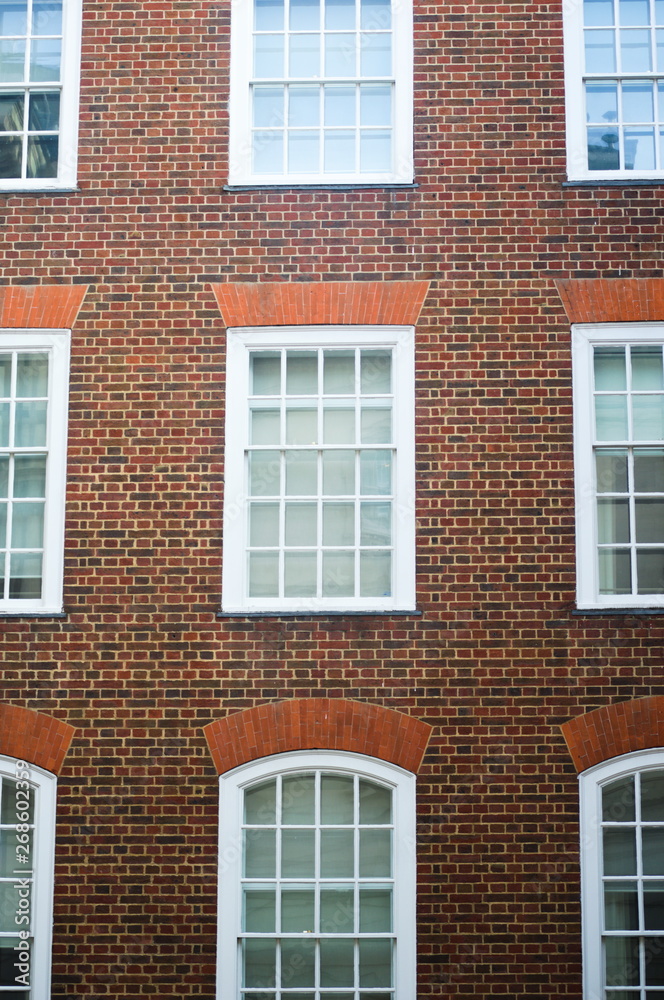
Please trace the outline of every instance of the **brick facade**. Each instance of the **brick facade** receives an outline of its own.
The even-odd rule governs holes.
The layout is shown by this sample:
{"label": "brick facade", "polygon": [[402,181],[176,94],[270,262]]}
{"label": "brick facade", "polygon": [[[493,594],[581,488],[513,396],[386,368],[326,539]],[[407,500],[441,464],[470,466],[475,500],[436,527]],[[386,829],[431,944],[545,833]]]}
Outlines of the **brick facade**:
{"label": "brick facade", "polygon": [[[31,757],[59,774],[52,992],[53,1000],[211,1000],[215,997],[217,772],[244,758],[250,723],[266,711],[256,753],[281,750],[279,711],[318,719],[322,704],[348,718],[400,719],[416,746],[406,767],[427,747],[418,774],[418,998],[579,999],[581,988],[577,769],[596,759],[595,720],[612,729],[620,703],[640,699],[623,717],[636,721],[644,705],[661,714],[663,621],[660,615],[575,612],[570,322],[663,319],[659,229],[664,199],[661,185],[566,186],[561,4],[415,4],[415,185],[402,188],[226,189],[230,3],[85,1],[78,190],[70,193],[0,195],[3,238],[0,326],[72,326],[64,616],[3,618],[2,753],[29,752],[13,730],[35,712],[48,741],[75,735],[66,758]],[[417,613],[403,615],[220,617],[226,324],[399,323],[416,325]],[[636,745],[621,737],[606,737],[597,752],[612,754]],[[347,738],[344,749],[377,746]]]}

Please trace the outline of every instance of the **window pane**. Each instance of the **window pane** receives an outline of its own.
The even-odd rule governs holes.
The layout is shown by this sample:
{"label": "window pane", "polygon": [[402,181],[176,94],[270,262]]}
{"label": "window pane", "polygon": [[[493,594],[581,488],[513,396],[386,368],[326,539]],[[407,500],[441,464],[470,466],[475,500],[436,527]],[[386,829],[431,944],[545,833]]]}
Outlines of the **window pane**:
{"label": "window pane", "polygon": [[62,34],[62,0],[33,0],[32,19],[32,30],[34,35],[53,35]]}
{"label": "window pane", "polygon": [[664,550],[637,550],[637,566],[638,594],[659,594],[664,593]]}
{"label": "window pane", "polygon": [[284,26],[284,5],[283,0],[255,0],[254,6],[255,18],[255,28],[260,31],[281,30]]}
{"label": "window pane", "polygon": [[[604,449],[596,453],[596,470],[597,492],[604,493],[627,492],[628,485],[627,459],[628,453],[624,450],[614,450]],[[663,454],[663,476],[664,474],[664,452]]]}
{"label": "window pane", "polygon": [[599,500],[597,505],[598,519],[598,539],[600,543],[617,543],[630,541],[629,512],[629,505],[627,500]]}
{"label": "window pane", "polygon": [[278,575],[279,563],[279,557],[277,553],[262,553],[254,552],[249,555],[249,597],[277,597],[279,593],[279,579]]}
{"label": "window pane", "polygon": [[282,823],[286,825],[313,824],[315,820],[315,779],[313,775],[307,774],[284,778],[282,784]]}
{"label": "window pane", "polygon": [[319,171],[319,136],[317,131],[300,131],[288,133],[288,169],[290,173],[311,173]]}
{"label": "window pane", "polygon": [[325,408],[323,415],[324,430],[323,434],[324,444],[355,444],[355,409]]}
{"label": "window pane", "polygon": [[298,932],[315,933],[315,894],[313,890],[283,889],[281,897],[281,929],[285,932]]}
{"label": "window pane", "polygon": [[363,408],[361,412],[361,439],[362,443],[389,443],[392,438],[392,416],[391,409],[385,408]]}
{"label": "window pane", "polygon": [[645,875],[664,875],[664,839],[661,828],[651,828],[645,827],[642,831],[643,871]]}
{"label": "window pane", "polygon": [[4,447],[8,446],[9,442],[10,416],[10,407],[9,403],[0,403],[0,446]]}
{"label": "window pane", "polygon": [[317,539],[317,506],[312,503],[287,503],[285,513],[285,542],[287,546],[315,546]]}
{"label": "window pane", "polygon": [[354,779],[343,776],[323,775],[321,781],[321,823],[326,824],[352,824],[354,820]]}
{"label": "window pane", "polygon": [[[332,351],[325,351],[324,356],[324,394],[349,394],[355,392],[355,359],[354,352]],[[353,93],[351,88],[326,88],[326,124],[327,122],[327,104],[329,91],[339,91],[347,93]]]}
{"label": "window pane", "polygon": [[633,390],[660,390],[664,388],[664,373],[662,363],[662,347],[654,347],[634,346],[631,350],[632,386]]}
{"label": "window pane", "polygon": [[334,598],[349,597],[354,595],[355,591],[354,570],[355,560],[353,552],[343,552],[339,553],[325,552],[323,556],[323,596]]}
{"label": "window pane", "polygon": [[641,776],[641,817],[643,822],[664,822],[664,771],[658,771],[644,772]]}
{"label": "window pane", "polygon": [[635,805],[634,782],[633,775],[610,782],[602,788],[602,820],[613,822],[629,822],[635,820]]}
{"label": "window pane", "polygon": [[[4,776],[1,780],[2,786],[2,803],[0,815],[0,823],[5,824],[17,823],[17,811],[24,812],[26,800],[28,803],[28,819],[20,822],[34,823],[34,805],[36,792],[34,788],[24,789],[17,789],[15,781]],[[20,806],[20,811],[17,803],[17,799]]]}
{"label": "window pane", "polygon": [[636,851],[635,830],[631,828],[622,828],[612,829],[604,829],[603,843],[604,875],[636,875]]}
{"label": "window pane", "polygon": [[391,493],[392,483],[392,469],[391,452],[386,450],[363,450],[360,454],[360,473],[361,483],[360,492],[364,495],[383,495]]}
{"label": "window pane", "polygon": [[289,107],[288,122],[290,126],[297,127],[318,125],[320,120],[320,93],[319,88],[292,87],[289,90]]}
{"label": "window pane", "polygon": [[46,397],[48,393],[48,355],[41,353],[28,353],[17,355],[17,369],[16,394],[18,398]]}
{"label": "window pane", "polygon": [[276,967],[276,950],[274,941],[262,939],[245,939],[243,943],[243,985],[247,987],[270,987],[275,985]]}
{"label": "window pane", "polygon": [[639,978],[638,939],[629,938],[608,937],[605,942],[605,971],[606,981],[613,985],[638,985]]}
{"label": "window pane", "polygon": [[392,928],[392,893],[390,889],[369,889],[361,888],[360,893],[360,932],[378,933],[383,932],[390,932]]}
{"label": "window pane", "polygon": [[320,898],[320,930],[324,933],[353,933],[355,929],[354,922],[354,893],[352,889],[342,888],[321,889]]}
{"label": "window pane", "polygon": [[648,0],[619,0],[619,23],[624,26],[629,26],[648,25],[650,21]]}
{"label": "window pane", "polygon": [[594,347],[594,365],[595,387],[597,391],[623,390],[627,388],[627,382],[625,356],[625,351],[623,347],[616,348],[612,347]]}
{"label": "window pane", "polygon": [[290,28],[297,31],[306,30],[317,30],[320,25],[320,5],[319,0],[290,0]]}
{"label": "window pane", "polygon": [[391,352],[382,350],[363,350],[361,354],[361,393],[366,394],[383,394],[391,392],[391,375],[392,361]]}
{"label": "window pane", "polygon": [[388,987],[392,985],[392,941],[383,939],[360,939],[359,948],[360,974],[360,987]]}
{"label": "window pane", "polygon": [[631,559],[629,551],[621,550],[599,550],[599,568],[600,594],[631,594]]}
{"label": "window pane", "polygon": [[615,39],[613,30],[585,30],[585,68],[588,73],[600,73],[615,72],[616,66]]}
{"label": "window pane", "polygon": [[245,791],[244,797],[245,811],[245,822],[249,824],[274,824],[276,820],[276,783],[273,779],[259,785],[253,786]]}
{"label": "window pane", "polygon": [[250,527],[249,538],[251,546],[279,546],[279,504],[250,504]]}
{"label": "window pane", "polygon": [[654,109],[653,86],[651,81],[624,81],[622,86],[623,102],[623,120],[627,122],[634,122],[649,123],[654,121]]}
{"label": "window pane", "polygon": [[633,435],[635,440],[664,440],[664,395],[655,395],[651,396],[633,396]]}
{"label": "window pane", "polygon": [[361,85],[360,90],[360,124],[365,125],[384,125],[388,126],[392,124],[392,92],[390,86],[383,86]]}
{"label": "window pane", "polygon": [[355,160],[355,132],[342,130],[332,131],[326,130],[324,136],[324,168],[326,173],[345,173],[352,172],[356,169]]}
{"label": "window pane", "polygon": [[621,67],[623,72],[641,72],[651,70],[650,34],[647,30],[631,29],[620,32]]}
{"label": "window pane", "polygon": [[321,840],[321,852],[320,873],[322,878],[352,878],[354,874],[354,837],[353,830],[339,830],[323,829],[320,834]]}
{"label": "window pane", "polygon": [[267,174],[279,172],[283,169],[283,156],[284,140],[283,133],[272,131],[256,131],[253,136],[252,147],[254,172],[258,174]]}
{"label": "window pane", "polygon": [[347,503],[324,503],[323,508],[323,545],[352,546],[355,540],[355,509],[353,504]]}
{"label": "window pane", "polygon": [[360,57],[360,72],[362,77],[386,77],[391,75],[392,69],[392,54],[391,47],[392,43],[391,34],[386,33],[362,37],[367,38],[367,44],[362,46]]}
{"label": "window pane", "polygon": [[251,496],[263,496],[278,495],[280,484],[280,453],[276,451],[252,451],[249,455],[249,485]]}
{"label": "window pane", "polygon": [[320,36],[316,34],[303,34],[301,35],[291,35],[289,39],[289,73],[290,77],[313,79],[320,76]]}
{"label": "window pane", "polygon": [[354,33],[330,33],[325,36],[325,76],[330,77],[350,77],[355,75],[356,57],[355,47],[356,43],[356,37]]}
{"label": "window pane", "polygon": [[655,135],[654,128],[646,128],[626,127],[624,131],[625,163],[625,169],[649,170],[655,168]]}
{"label": "window pane", "polygon": [[326,29],[351,29],[355,27],[355,17],[356,15],[355,0],[326,0],[325,9],[326,9],[325,20],[325,25]]}
{"label": "window pane", "polygon": [[9,599],[41,599],[42,583],[42,558],[40,554],[13,554],[10,559]]}
{"label": "window pane", "polygon": [[251,443],[255,445],[258,444],[278,444],[280,439],[280,414],[278,410],[264,410],[253,410],[251,414]]}
{"label": "window pane", "polygon": [[586,26],[593,26],[612,25],[614,21],[613,0],[584,0],[583,6],[584,14],[584,22]]}
{"label": "window pane", "polygon": [[23,503],[17,502],[13,504],[13,519],[11,545],[15,548],[39,548],[43,545],[44,507],[44,502],[37,502]]}
{"label": "window pane", "polygon": [[637,882],[606,882],[604,890],[605,916],[605,929],[610,930],[639,930]]}
{"label": "window pane", "polygon": [[618,170],[620,166],[619,137],[617,129],[607,126],[601,127],[591,127],[587,129],[587,149],[589,170]]}
{"label": "window pane", "polygon": [[389,824],[392,820],[392,794],[390,789],[360,778],[359,788],[360,810],[360,823],[373,825],[380,824]]}
{"label": "window pane", "polygon": [[256,395],[276,395],[280,394],[281,381],[280,377],[281,369],[281,360],[279,355],[271,352],[267,352],[259,354],[251,354],[252,393]]}
{"label": "window pane", "polygon": [[9,456],[0,456],[0,497],[5,499],[8,497],[9,477]]}
{"label": "window pane", "polygon": [[314,830],[284,829],[282,833],[282,847],[281,874],[283,878],[302,878],[313,877],[315,873],[315,851]]}
{"label": "window pane", "polygon": [[355,451],[338,450],[323,453],[323,494],[328,495],[334,495],[341,496],[353,494],[355,490]]}
{"label": "window pane", "polygon": [[287,357],[286,386],[286,393],[290,395],[315,395],[318,391],[318,356],[316,352],[298,352],[290,351]]}
{"label": "window pane", "polygon": [[60,80],[61,52],[61,39],[49,38],[40,40],[34,39],[31,47],[30,78],[31,82],[55,82]]}
{"label": "window pane", "polygon": [[11,395],[11,382],[12,358],[12,354],[0,354],[0,398],[9,398]]}
{"label": "window pane", "polygon": [[375,551],[369,552],[365,551],[360,554],[360,595],[366,597],[382,597],[391,596],[392,591],[391,572],[392,564],[390,552],[383,552]]}
{"label": "window pane", "polygon": [[360,838],[359,871],[360,877],[391,877],[391,831],[380,829],[361,829]]}
{"label": "window pane", "polygon": [[595,397],[596,435],[598,441],[609,440],[627,440],[627,400],[625,396],[613,395]]}
{"label": "window pane", "polygon": [[317,492],[317,453],[313,451],[294,452],[290,451],[286,453],[286,496],[314,496]]}
{"label": "window pane", "polygon": [[32,131],[50,131],[57,130],[59,126],[60,98],[59,93],[31,93],[29,103],[28,128]]}
{"label": "window pane", "polygon": [[315,552],[286,552],[284,559],[284,597],[315,597],[317,589],[316,581],[317,557]]}
{"label": "window pane", "polygon": [[254,40],[254,74],[256,78],[279,78],[284,76],[284,35],[270,34],[256,36]]}
{"label": "window pane", "polygon": [[586,87],[586,110],[588,122],[607,122],[616,121],[618,117],[618,107],[617,86],[616,82],[587,82]]}
{"label": "window pane", "polygon": [[[7,516],[8,504],[3,501],[0,504],[0,548],[4,548],[7,543],[6,531],[7,527]],[[4,597],[4,555],[3,553],[0,571],[0,596]]]}
{"label": "window pane", "polygon": [[287,409],[286,414],[286,444],[317,444],[318,434],[317,409]]}
{"label": "window pane", "polygon": [[0,4],[0,35],[6,36],[17,35],[24,35],[27,31],[27,0],[3,0]]}
{"label": "window pane", "polygon": [[664,930],[664,882],[644,882],[644,927],[647,929],[660,930]]}
{"label": "window pane", "polygon": [[391,6],[388,0],[361,0],[361,28],[371,30],[387,29],[391,27]]}
{"label": "window pane", "polygon": [[11,132],[23,129],[24,101],[24,94],[0,94],[0,132]]}
{"label": "window pane", "polygon": [[276,874],[276,831],[272,829],[251,829],[245,831],[245,849],[244,854],[245,862],[244,875],[249,878],[274,878]]}
{"label": "window pane", "polygon": [[282,939],[281,946],[281,985],[291,987],[302,987],[313,986],[315,981],[315,940],[294,940]]}
{"label": "window pane", "polygon": [[46,485],[46,456],[16,455],[14,462],[14,496],[22,498],[33,497],[44,497]]}
{"label": "window pane", "polygon": [[320,982],[322,987],[343,987],[354,986],[354,940],[338,939],[323,939],[320,943]]}
{"label": "window pane", "polygon": [[[347,126],[355,124],[356,112],[356,92],[354,87],[346,86],[333,86],[324,87],[325,103],[324,123],[329,126]],[[343,387],[336,390],[326,388],[326,392],[335,391],[349,393],[354,391],[354,358],[350,357],[339,359],[339,363],[346,361],[345,372],[347,379],[342,383]],[[352,381],[348,385],[348,376]]]}
{"label": "window pane", "polygon": [[664,499],[656,500],[645,500],[637,499],[635,503],[636,525],[636,542],[652,543],[664,542]]}
{"label": "window pane", "polygon": [[640,492],[664,492],[664,451],[652,449],[634,449],[634,471],[635,491]]}
{"label": "window pane", "polygon": [[[283,125],[285,121],[284,106],[285,87],[276,87],[258,86],[253,88],[253,126],[274,127]],[[272,392],[279,392],[278,374],[279,370],[279,358],[270,360],[277,373],[277,380],[276,387],[272,388]],[[254,392],[260,392],[263,390],[254,388]]]}
{"label": "window pane", "polygon": [[253,933],[267,933],[274,932],[276,928],[275,915],[275,890],[244,889],[243,920],[242,929]]}
{"label": "window pane", "polygon": [[647,986],[664,986],[664,951],[662,939],[657,937],[649,938],[645,937],[644,942],[645,964],[645,980]]}
{"label": "window pane", "polygon": [[16,39],[11,41],[0,41],[0,83],[5,83],[22,82],[25,78],[25,40]]}
{"label": "window pane", "polygon": [[59,139],[55,136],[28,137],[27,154],[27,177],[36,178],[57,177],[58,161]]}

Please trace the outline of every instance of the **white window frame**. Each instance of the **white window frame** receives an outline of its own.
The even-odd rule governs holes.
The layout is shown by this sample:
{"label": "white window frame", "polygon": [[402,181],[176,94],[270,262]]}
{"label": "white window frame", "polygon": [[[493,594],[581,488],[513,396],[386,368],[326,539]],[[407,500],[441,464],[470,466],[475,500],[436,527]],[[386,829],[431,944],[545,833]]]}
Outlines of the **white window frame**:
{"label": "white window frame", "polygon": [[[414,458],[414,327],[389,327],[229,328],[227,338],[227,380],[223,550],[222,611],[230,613],[299,613],[376,611],[411,611],[415,609],[415,499]],[[387,597],[253,598],[248,596],[247,573],[248,511],[245,452],[249,441],[249,359],[251,350],[263,348],[325,349],[343,346],[393,349],[393,430],[396,455],[393,471],[392,571],[393,593]]]}
{"label": "white window frame", "polygon": [[[60,613],[63,609],[63,577],[68,409],[70,331],[8,330],[0,332],[0,353],[17,352],[49,353],[49,402],[47,422],[46,444],[43,449],[26,448],[27,453],[38,449],[47,453],[46,498],[45,502],[41,599],[0,599],[0,614],[43,613]],[[8,454],[8,449],[0,448],[0,454]]]}
{"label": "white window frame", "polygon": [[394,928],[396,940],[396,953],[393,994],[395,1000],[416,996],[416,862],[415,775],[395,765],[356,753],[324,751],[296,751],[252,761],[220,776],[219,867],[217,1000],[240,1000],[240,963],[238,942],[241,924],[243,792],[246,787],[271,777],[311,770],[319,770],[346,775],[357,775],[389,786],[393,793]]}
{"label": "white window frame", "polygon": [[[0,87],[0,92],[12,93],[34,91],[58,91],[60,95],[60,107],[58,159],[58,171],[56,177],[20,178],[0,178],[0,191],[43,191],[75,188],[77,178],[79,105],[82,22],[82,0],[63,0],[61,71],[60,80],[52,82],[20,83],[3,83]],[[27,120],[23,126],[27,131]]]}
{"label": "white window frame", "polygon": [[[603,908],[602,815],[602,787],[609,782],[621,777],[656,769],[664,769],[664,749],[639,751],[608,760],[588,769],[579,775],[580,804],[580,844],[582,907],[583,967],[583,1000],[605,1000],[603,945]],[[633,997],[638,1000],[646,993],[644,989],[625,993],[625,997]],[[653,931],[651,936],[657,936],[657,931]]]}
{"label": "white window frame", "polygon": [[[18,788],[27,790],[34,798],[34,826],[31,864],[16,867],[17,921],[16,935],[21,943],[27,930],[31,932],[27,973],[17,968],[17,975],[28,975],[31,987],[26,1000],[50,1000],[54,865],[57,779],[55,775],[33,764],[3,756],[0,759],[0,776],[19,781]],[[32,878],[32,896],[27,897],[25,884],[21,880]],[[12,989],[26,989],[20,981]],[[26,896],[29,903],[26,921]],[[0,1000],[6,991],[0,989]],[[19,837],[22,828],[18,825]],[[18,952],[17,961],[22,956]]]}
{"label": "white window frame", "polygon": [[[594,445],[593,352],[594,345],[664,344],[664,324],[585,324],[572,326],[574,425],[574,452],[576,507],[576,550],[577,606],[581,609],[624,608],[652,608],[664,606],[664,594],[650,594],[634,595],[618,594],[600,595],[598,557],[598,528],[596,512]],[[660,443],[638,442],[645,447],[660,448]]]}
{"label": "white window frame", "polygon": [[[656,179],[664,174],[664,156],[659,169],[639,170],[622,168],[614,170],[589,170],[587,147],[585,84],[586,79],[602,81],[641,80],[664,81],[664,72],[649,71],[639,72],[585,73],[585,65],[583,0],[563,3],[565,85],[566,99],[567,171],[568,180],[601,182],[608,180],[626,182],[638,179]],[[657,123],[654,122],[656,146],[660,146]],[[659,125],[664,132],[664,120]]]}
{"label": "white window frame", "polygon": [[[404,183],[413,183],[413,20],[411,0],[393,0],[392,11],[393,73],[392,170],[378,173],[291,173],[278,171],[272,174],[255,173],[252,168],[252,101],[251,97],[253,50],[253,0],[241,0],[231,6],[231,64],[229,114],[229,185],[279,185],[294,186],[303,184],[346,185]],[[298,78],[291,81],[284,77],[278,81],[300,84],[325,82],[325,78]]]}

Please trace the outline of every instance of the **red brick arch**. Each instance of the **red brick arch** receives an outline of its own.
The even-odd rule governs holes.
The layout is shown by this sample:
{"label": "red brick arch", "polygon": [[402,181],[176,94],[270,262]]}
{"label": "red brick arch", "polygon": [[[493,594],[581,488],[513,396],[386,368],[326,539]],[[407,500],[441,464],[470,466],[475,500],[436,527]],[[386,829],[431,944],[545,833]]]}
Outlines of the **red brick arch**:
{"label": "red brick arch", "polygon": [[212,287],[225,325],[231,327],[318,325],[414,325],[417,321],[430,284],[426,280],[406,281],[262,282],[235,282],[213,283]]}
{"label": "red brick arch", "polygon": [[62,721],[26,708],[0,703],[0,754],[22,760],[36,765],[56,774],[59,773],[75,731],[73,727]]}
{"label": "red brick arch", "polygon": [[664,321],[664,279],[650,278],[635,279],[572,279],[555,281],[570,323],[627,323]]}
{"label": "red brick arch", "polygon": [[297,750],[318,749],[349,751],[363,754],[396,764],[417,774],[433,727],[421,721],[399,712],[376,705],[340,699],[310,698],[270,703],[229,715],[206,726],[204,731],[217,772],[222,774],[244,763],[269,755]]}
{"label": "red brick arch", "polygon": [[69,329],[73,326],[87,291],[88,285],[37,285],[33,286],[0,286],[0,329]]}
{"label": "red brick arch", "polygon": [[664,746],[664,696],[655,696],[646,698],[623,702],[603,707],[576,718],[564,724],[561,728],[576,768],[579,772],[610,758],[635,751]]}

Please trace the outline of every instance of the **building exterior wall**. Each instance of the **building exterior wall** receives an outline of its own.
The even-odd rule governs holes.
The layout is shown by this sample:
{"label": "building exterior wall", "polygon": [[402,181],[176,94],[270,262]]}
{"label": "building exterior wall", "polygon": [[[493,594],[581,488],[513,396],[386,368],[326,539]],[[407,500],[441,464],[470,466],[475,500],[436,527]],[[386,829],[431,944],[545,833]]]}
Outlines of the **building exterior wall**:
{"label": "building exterior wall", "polygon": [[[566,185],[562,21],[560,3],[415,4],[415,185],[399,187],[226,189],[230,3],[98,0],[84,3],[78,189],[69,193],[0,193],[2,284],[89,286],[72,332],[63,616],[6,616],[2,621],[2,703],[39,712],[76,728],[59,776],[52,985],[53,998],[215,997],[217,774],[202,728],[235,713],[289,699],[344,699],[397,711],[433,727],[418,779],[418,997],[576,998],[581,995],[577,779],[560,725],[593,709],[662,693],[662,616],[642,613],[578,613],[575,608],[570,320],[556,281],[660,279],[660,185]],[[214,288],[227,283],[429,282],[416,327],[417,613],[353,616],[220,616],[226,331]]]}

